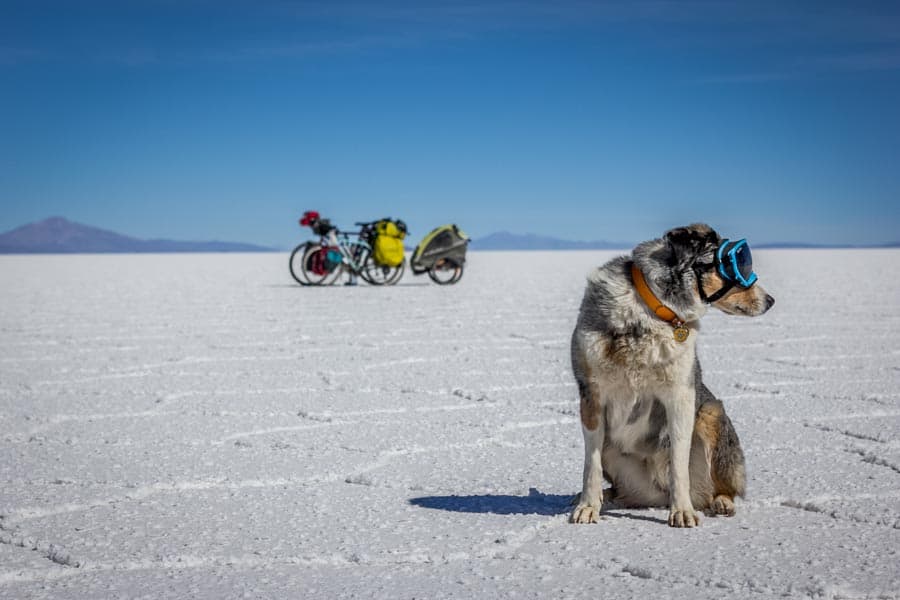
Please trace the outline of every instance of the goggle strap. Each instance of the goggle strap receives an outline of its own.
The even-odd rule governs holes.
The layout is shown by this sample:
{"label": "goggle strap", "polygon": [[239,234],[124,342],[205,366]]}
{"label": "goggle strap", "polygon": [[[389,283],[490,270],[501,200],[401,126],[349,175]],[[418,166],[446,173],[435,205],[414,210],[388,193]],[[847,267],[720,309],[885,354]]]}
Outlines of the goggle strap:
{"label": "goggle strap", "polygon": [[735,284],[733,281],[726,279],[724,286],[709,296],[707,296],[702,286],[702,269],[710,267],[714,265],[707,263],[697,263],[694,267],[698,290],[701,300],[707,304],[711,304],[725,295]]}
{"label": "goggle strap", "polygon": [[[724,286],[714,293],[703,300],[708,304],[711,304],[718,300],[731,290],[731,289],[735,284],[729,281]],[[705,296],[701,286],[700,288],[701,296]]]}

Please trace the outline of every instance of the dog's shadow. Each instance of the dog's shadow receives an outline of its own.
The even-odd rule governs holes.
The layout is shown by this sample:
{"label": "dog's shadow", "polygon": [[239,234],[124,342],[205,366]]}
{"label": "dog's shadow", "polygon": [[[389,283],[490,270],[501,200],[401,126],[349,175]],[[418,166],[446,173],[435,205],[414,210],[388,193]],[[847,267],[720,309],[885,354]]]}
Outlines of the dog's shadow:
{"label": "dog's shadow", "polygon": [[[569,513],[573,507],[573,495],[544,494],[535,488],[530,488],[527,496],[502,495],[494,494],[462,496],[458,495],[442,496],[428,496],[409,499],[410,504],[424,508],[454,512],[508,515],[535,515],[552,516]],[[601,511],[601,517],[631,519],[665,524],[666,520],[643,514],[636,514],[624,511],[618,507],[605,505]]]}
{"label": "dog's shadow", "polygon": [[428,496],[409,499],[409,503],[413,505],[431,509],[468,513],[485,513],[505,515],[518,515],[533,514],[549,516],[561,514],[568,512],[571,495],[558,495],[542,493],[535,488],[530,488],[527,496],[522,496],[491,494],[462,496],[458,495],[442,496]]}

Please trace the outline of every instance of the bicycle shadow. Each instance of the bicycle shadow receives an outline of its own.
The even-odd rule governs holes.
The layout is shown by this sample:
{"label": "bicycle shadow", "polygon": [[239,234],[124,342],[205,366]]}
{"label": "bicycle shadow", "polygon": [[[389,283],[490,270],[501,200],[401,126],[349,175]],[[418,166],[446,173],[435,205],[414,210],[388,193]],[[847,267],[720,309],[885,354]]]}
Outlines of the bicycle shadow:
{"label": "bicycle shadow", "polygon": [[435,285],[428,282],[400,282],[390,285],[373,285],[366,283],[359,283],[355,285],[347,285],[343,283],[337,283],[326,285],[304,285],[287,283],[285,284],[268,284],[264,287],[275,288],[294,288],[306,290],[313,289],[359,288],[386,289],[397,287],[429,287]]}

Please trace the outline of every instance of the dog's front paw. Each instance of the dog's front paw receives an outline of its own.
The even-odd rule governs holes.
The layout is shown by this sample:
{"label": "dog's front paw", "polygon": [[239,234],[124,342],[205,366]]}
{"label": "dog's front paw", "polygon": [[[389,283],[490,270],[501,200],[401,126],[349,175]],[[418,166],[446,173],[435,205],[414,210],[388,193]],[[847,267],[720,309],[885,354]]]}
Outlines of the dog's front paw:
{"label": "dog's front paw", "polygon": [[570,523],[596,523],[599,521],[600,507],[584,503],[579,503],[572,512],[569,519]]}
{"label": "dog's front paw", "polygon": [[683,528],[687,527],[688,528],[698,526],[700,521],[699,515],[694,512],[693,508],[683,509],[672,507],[670,510],[668,521],[669,525],[673,527]]}

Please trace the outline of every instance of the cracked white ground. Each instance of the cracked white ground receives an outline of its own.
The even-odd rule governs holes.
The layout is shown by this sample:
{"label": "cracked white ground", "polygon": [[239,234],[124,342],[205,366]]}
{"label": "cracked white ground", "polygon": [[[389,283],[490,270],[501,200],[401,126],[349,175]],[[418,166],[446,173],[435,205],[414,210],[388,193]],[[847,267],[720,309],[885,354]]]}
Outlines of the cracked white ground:
{"label": "cracked white ground", "polygon": [[610,510],[597,526],[568,525],[568,500],[581,486],[582,442],[567,347],[588,270],[615,252],[472,253],[461,283],[443,288],[408,273],[397,287],[302,288],[292,283],[285,255],[0,256],[0,598],[182,597],[411,598],[705,598],[738,597],[897,598],[900,582],[900,251],[756,251],[757,272],[778,303],[763,318],[743,319],[709,312],[698,346],[708,386],[725,402],[747,455],[748,493],[734,518],[705,518],[696,530],[669,529],[665,510]]}

